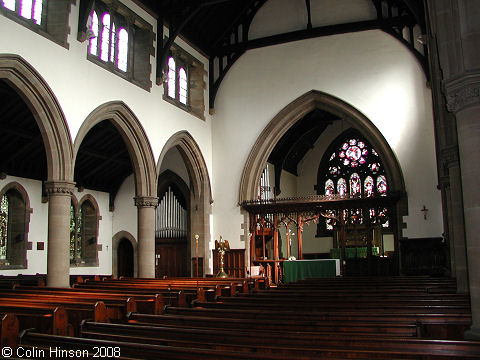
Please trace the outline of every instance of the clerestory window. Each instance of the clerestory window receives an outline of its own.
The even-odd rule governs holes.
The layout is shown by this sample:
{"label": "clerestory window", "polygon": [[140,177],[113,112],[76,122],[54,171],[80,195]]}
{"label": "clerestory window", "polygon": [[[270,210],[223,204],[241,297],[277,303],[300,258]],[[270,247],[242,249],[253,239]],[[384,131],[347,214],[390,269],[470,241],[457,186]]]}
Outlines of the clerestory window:
{"label": "clerestory window", "polygon": [[167,93],[170,98],[177,101],[181,104],[188,105],[188,85],[187,72],[185,69],[186,65],[179,60],[173,57],[169,57],[168,62],[168,66]]}
{"label": "clerestory window", "polygon": [[93,8],[87,8],[89,2],[82,0],[79,23],[78,40],[82,42],[88,39],[87,58],[98,65],[127,80],[149,91],[151,87],[151,82],[150,78],[151,72],[150,56],[154,54],[153,42],[154,36],[152,26],[123,4],[117,2],[114,7],[108,2],[98,1],[94,2]]}
{"label": "clerestory window", "polygon": [[70,31],[68,19],[72,2],[63,0],[0,0],[0,13],[18,23],[49,39],[64,47],[68,48],[67,37]]}

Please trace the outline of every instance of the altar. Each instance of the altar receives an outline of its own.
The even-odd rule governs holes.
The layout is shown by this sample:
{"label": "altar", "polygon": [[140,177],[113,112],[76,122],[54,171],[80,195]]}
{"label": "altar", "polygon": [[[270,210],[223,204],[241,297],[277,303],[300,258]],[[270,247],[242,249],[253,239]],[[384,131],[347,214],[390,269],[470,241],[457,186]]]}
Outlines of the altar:
{"label": "altar", "polygon": [[285,283],[293,282],[309,278],[317,278],[334,277],[340,275],[340,259],[316,259],[314,260],[287,260],[283,262],[284,278]]}

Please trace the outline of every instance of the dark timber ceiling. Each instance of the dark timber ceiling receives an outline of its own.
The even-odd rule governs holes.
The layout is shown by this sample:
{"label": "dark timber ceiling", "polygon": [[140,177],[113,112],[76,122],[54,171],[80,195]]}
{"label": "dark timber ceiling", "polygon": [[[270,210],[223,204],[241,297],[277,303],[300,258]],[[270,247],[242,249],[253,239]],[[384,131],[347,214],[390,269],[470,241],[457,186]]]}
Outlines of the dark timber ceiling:
{"label": "dark timber ceiling", "polygon": [[0,112],[0,172],[9,175],[28,178],[38,180],[47,180],[47,165],[46,154],[41,134],[35,119],[30,110],[21,97],[5,82],[0,79],[0,97],[2,106]]}
{"label": "dark timber ceiling", "polygon": [[110,204],[112,207],[117,192],[120,186],[128,176],[132,174],[133,170],[128,150],[120,134],[110,120],[105,120],[94,126],[86,135],[81,144],[75,161],[74,179],[76,186],[110,193]]}
{"label": "dark timber ceiling", "polygon": [[316,109],[306,115],[292,126],[288,130],[282,137],[276,145],[269,157],[268,162],[272,163],[275,167],[275,182],[276,186],[275,191],[276,196],[280,194],[280,189],[281,171],[284,170],[289,172],[294,175],[298,176],[297,168],[299,163],[304,157],[309,150],[313,149],[315,143],[324,130],[336,120],[339,120],[339,118],[323,110]]}
{"label": "dark timber ceiling", "polygon": [[313,27],[310,3],[317,0],[297,1],[305,10],[307,20],[304,29],[257,39],[249,39],[248,35],[251,23],[257,12],[268,0],[136,0],[156,15],[159,21],[164,23],[169,28],[169,40],[164,42],[163,29],[159,27],[157,37],[157,82],[161,82],[161,74],[165,68],[169,49],[176,36],[180,35],[204,53],[209,57],[210,108],[214,107],[216,93],[222,80],[232,65],[242,54],[251,49],[294,41],[303,39],[375,29],[383,30],[399,40],[403,44],[417,57],[426,72],[427,62],[425,56],[426,47],[420,52],[414,34],[414,27],[419,25],[421,33],[425,35],[425,12],[422,0],[370,0],[376,11],[375,19]]}

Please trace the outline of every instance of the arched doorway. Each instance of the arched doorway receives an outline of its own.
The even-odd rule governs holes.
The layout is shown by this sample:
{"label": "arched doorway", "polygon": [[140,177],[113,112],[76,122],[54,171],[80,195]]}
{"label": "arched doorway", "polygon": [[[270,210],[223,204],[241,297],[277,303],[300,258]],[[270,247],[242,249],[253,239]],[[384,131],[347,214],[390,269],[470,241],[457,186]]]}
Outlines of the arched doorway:
{"label": "arched doorway", "polygon": [[132,245],[130,241],[126,238],[122,238],[119,243],[117,249],[117,258],[118,262],[117,267],[117,271],[118,277],[134,277],[134,250]]}

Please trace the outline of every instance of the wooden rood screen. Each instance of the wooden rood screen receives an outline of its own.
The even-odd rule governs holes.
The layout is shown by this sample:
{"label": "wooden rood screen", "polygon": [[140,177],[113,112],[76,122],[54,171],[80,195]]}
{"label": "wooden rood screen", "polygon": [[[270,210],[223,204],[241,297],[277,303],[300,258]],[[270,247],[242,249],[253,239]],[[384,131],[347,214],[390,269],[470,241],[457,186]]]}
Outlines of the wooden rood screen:
{"label": "wooden rood screen", "polygon": [[[330,224],[339,236],[333,240],[334,248],[343,266],[342,273],[348,275],[360,275],[363,271],[367,275],[373,275],[383,273],[376,270],[381,260],[377,248],[373,234],[380,221],[381,212],[371,210],[378,208],[387,209],[390,217],[395,249],[398,248],[399,229],[396,219],[396,205],[399,199],[404,195],[400,193],[390,193],[381,196],[361,197],[347,194],[343,195],[319,195],[300,198],[293,198],[246,201],[242,203],[242,207],[250,213],[250,265],[261,265],[267,268],[267,275],[271,271],[272,282],[281,282],[283,261],[293,254],[298,254],[296,260],[303,260],[303,243],[302,234],[305,225],[322,222]],[[349,255],[354,249],[356,253],[358,245],[352,242],[349,230],[353,226],[362,226],[364,230],[362,240],[364,244],[360,254],[361,259],[350,259]],[[286,240],[286,253],[280,258],[279,229],[285,230]],[[387,259],[392,265],[393,271],[398,272],[398,260],[395,252]],[[296,249],[291,249],[293,235],[296,239]],[[358,265],[360,261],[362,266],[353,267],[349,265]],[[355,217],[351,214],[360,216]]]}

